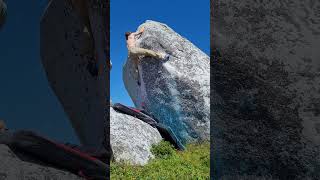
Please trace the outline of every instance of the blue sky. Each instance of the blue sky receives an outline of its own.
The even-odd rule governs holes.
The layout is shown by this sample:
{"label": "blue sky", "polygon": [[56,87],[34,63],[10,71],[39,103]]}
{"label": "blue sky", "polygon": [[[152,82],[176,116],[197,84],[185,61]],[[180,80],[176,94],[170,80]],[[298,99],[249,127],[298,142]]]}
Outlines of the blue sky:
{"label": "blue sky", "polygon": [[139,25],[148,20],[152,20],[164,23],[171,27],[175,31],[189,40],[202,50],[209,55],[210,49],[210,1],[208,0],[195,1],[187,0],[111,0],[110,5],[111,9],[110,40],[111,45],[110,50],[110,55],[113,66],[111,71],[110,86],[111,98],[114,103],[119,102],[124,104],[134,106],[124,86],[122,78],[122,67],[127,57],[127,53],[124,35],[125,31],[135,31]]}
{"label": "blue sky", "polygon": [[39,40],[39,25],[41,16],[46,5],[47,0],[26,1],[16,0],[7,0],[8,10],[8,17],[5,26],[0,32],[0,119],[4,119],[10,129],[29,129],[59,141],[67,142],[78,142],[74,132],[60,104],[49,86],[40,59]]}

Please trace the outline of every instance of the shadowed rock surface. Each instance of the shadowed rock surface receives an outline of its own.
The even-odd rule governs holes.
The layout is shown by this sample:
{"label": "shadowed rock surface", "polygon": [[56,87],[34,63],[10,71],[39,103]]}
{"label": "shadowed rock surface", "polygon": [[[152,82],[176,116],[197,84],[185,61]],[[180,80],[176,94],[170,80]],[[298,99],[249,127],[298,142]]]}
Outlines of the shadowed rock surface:
{"label": "shadowed rock surface", "polygon": [[[109,95],[107,90],[109,86],[107,80],[109,75],[106,63],[108,50],[107,25],[107,1],[100,1],[92,0],[88,1],[89,7],[88,6],[89,18],[87,15],[85,20],[77,13],[76,9],[71,3],[71,1],[59,0],[50,1],[41,21],[41,58],[49,83],[62,105],[71,122],[71,123],[83,145],[96,148],[101,148],[103,140],[109,135],[108,121],[109,111],[105,111],[106,100]],[[107,143],[109,138],[106,138]]]}
{"label": "shadowed rock surface", "polygon": [[[49,80],[50,84],[63,106],[70,119],[72,124],[75,129],[80,140],[84,145],[94,147],[101,147],[104,139],[109,142],[105,135],[109,135],[108,118],[109,111],[105,111],[105,101],[108,97],[107,90],[109,86],[106,61],[108,57],[106,57],[109,50],[108,44],[108,24],[107,1],[88,0],[88,7],[90,23],[88,27],[75,11],[70,1],[60,0],[50,0],[41,21],[41,59]],[[63,169],[58,169],[49,164],[40,161],[36,158],[21,152],[11,150],[6,145],[0,144],[0,180],[77,180],[84,179]],[[0,4],[0,27],[4,20],[3,16],[7,12],[2,10],[4,4]]]}
{"label": "shadowed rock surface", "polygon": [[0,29],[2,28],[5,23],[7,15],[7,8],[6,3],[2,0],[0,0]]}
{"label": "shadowed rock surface", "polygon": [[7,145],[0,144],[0,161],[1,159],[0,168],[0,180],[24,180],[28,179],[39,180],[81,180],[84,179],[80,177],[67,171],[62,170],[51,167],[46,164],[41,162],[26,155],[17,153],[12,151]]}
{"label": "shadowed rock surface", "polygon": [[126,88],[136,107],[145,109],[150,112],[164,124],[172,128],[174,132],[183,143],[194,141],[209,139],[209,118],[210,114],[209,109],[210,105],[209,98],[209,75],[210,71],[209,66],[209,57],[199,49],[186,39],[179,35],[166,25],[155,21],[147,21],[138,28],[139,30],[142,25],[145,29],[144,33],[140,36],[136,43],[138,47],[149,49],[158,52],[165,52],[171,55],[170,59],[165,62],[158,59],[147,57],[143,57],[139,66],[140,72],[140,77],[141,86],[138,86],[134,68],[131,59],[127,59],[123,69],[123,77]]}
{"label": "shadowed rock surface", "polygon": [[320,53],[319,49],[320,37],[320,2],[309,0],[296,1],[292,0],[284,1],[228,1],[216,0],[211,3],[214,10],[211,21],[213,34],[211,41],[213,62],[211,67],[213,87],[211,87],[212,128],[211,129],[213,142],[212,161],[212,175],[217,179],[227,176],[242,177],[246,180],[245,175],[264,177],[275,179],[320,179],[320,83]]}
{"label": "shadowed rock surface", "polygon": [[116,112],[113,108],[110,108],[110,141],[113,152],[114,159],[118,162],[126,162],[135,165],[145,165],[149,159],[154,157],[150,151],[152,145],[158,143],[163,139],[157,129],[142,121],[134,117]]}

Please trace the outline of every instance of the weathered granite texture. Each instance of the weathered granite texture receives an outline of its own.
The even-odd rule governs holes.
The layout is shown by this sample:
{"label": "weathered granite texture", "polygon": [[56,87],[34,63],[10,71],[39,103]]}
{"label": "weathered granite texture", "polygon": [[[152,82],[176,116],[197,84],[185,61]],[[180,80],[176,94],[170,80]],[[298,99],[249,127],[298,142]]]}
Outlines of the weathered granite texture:
{"label": "weathered granite texture", "polygon": [[241,177],[245,179],[246,175],[264,177],[275,179],[320,179],[320,67],[320,53],[319,49],[320,37],[320,2],[311,0],[263,1],[232,1],[216,0],[211,3],[213,9],[211,14],[212,32],[211,43],[212,47],[211,80],[213,84],[211,88],[212,101],[211,108],[212,156],[211,166],[213,178],[217,179],[228,176]]}
{"label": "weathered granite texture", "polygon": [[110,108],[110,139],[111,145],[113,152],[113,157],[116,162],[122,162],[129,163],[135,165],[145,165],[150,159],[154,157],[150,151],[152,145],[159,143],[163,139],[157,129],[142,121],[138,119],[131,116],[116,112],[113,108]]}
{"label": "weathered granite texture", "polygon": [[172,128],[174,132],[183,143],[197,141],[205,140],[209,139],[209,118],[210,114],[209,109],[210,105],[209,96],[210,81],[209,76],[210,72],[209,65],[209,57],[198,48],[186,39],[181,36],[165,24],[153,21],[145,21],[138,29],[144,26],[145,30],[141,36],[137,39],[136,46],[156,51],[156,52],[169,54],[170,58],[166,61],[148,57],[141,57],[139,66],[140,72],[140,77],[141,86],[138,85],[134,67],[132,63],[132,59],[128,58],[123,69],[123,77],[126,88],[136,107],[143,108],[150,112],[164,124]]}

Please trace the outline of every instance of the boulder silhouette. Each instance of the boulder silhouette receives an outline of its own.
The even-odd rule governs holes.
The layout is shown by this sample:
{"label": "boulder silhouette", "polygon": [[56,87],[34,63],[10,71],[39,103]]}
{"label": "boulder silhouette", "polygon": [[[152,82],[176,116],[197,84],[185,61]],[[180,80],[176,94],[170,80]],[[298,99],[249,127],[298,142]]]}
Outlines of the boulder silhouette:
{"label": "boulder silhouette", "polygon": [[83,19],[76,10],[71,1],[59,0],[50,1],[41,21],[41,58],[49,83],[64,109],[70,120],[72,125],[82,144],[85,146],[96,148],[101,148],[103,141],[109,142],[108,138],[109,134],[109,121],[108,116],[109,112],[106,106],[109,93],[107,80],[109,75],[107,65],[108,40],[107,35],[108,30],[107,27],[107,1],[98,1],[92,0],[88,1],[88,9],[89,15],[88,19]]}

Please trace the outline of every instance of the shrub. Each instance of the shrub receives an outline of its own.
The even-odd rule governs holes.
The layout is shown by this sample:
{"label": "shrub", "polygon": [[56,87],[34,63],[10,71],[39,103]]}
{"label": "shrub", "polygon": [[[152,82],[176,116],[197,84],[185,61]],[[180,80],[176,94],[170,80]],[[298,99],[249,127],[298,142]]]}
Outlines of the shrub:
{"label": "shrub", "polygon": [[151,151],[153,155],[155,155],[156,158],[162,158],[164,159],[175,155],[176,153],[175,149],[174,149],[173,145],[166,141],[161,141],[159,144],[155,145],[152,146]]}

